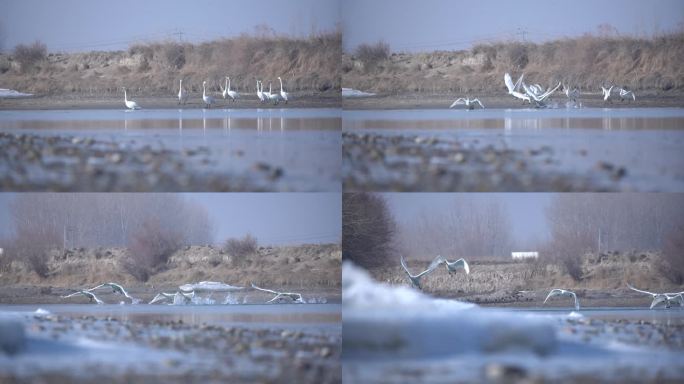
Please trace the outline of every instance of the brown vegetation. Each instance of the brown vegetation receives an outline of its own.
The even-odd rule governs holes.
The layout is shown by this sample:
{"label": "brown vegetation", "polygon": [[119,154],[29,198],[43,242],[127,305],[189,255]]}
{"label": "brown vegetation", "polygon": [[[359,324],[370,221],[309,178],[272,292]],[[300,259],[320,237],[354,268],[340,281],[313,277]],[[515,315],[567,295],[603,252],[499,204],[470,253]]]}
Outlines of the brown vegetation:
{"label": "brown vegetation", "polygon": [[[182,284],[201,281],[221,281],[236,285],[248,286],[251,281],[258,281],[268,286],[314,289],[332,289],[339,288],[341,281],[341,252],[339,244],[312,244],[306,245],[267,247],[259,247],[254,255],[244,260],[239,268],[234,267],[233,256],[214,246],[185,246],[172,253],[168,258],[162,269],[151,271],[149,278],[144,285],[150,295],[157,289],[172,289]],[[0,286],[11,286],[20,285],[27,286],[75,288],[89,286],[108,281],[116,281],[129,287],[143,287],[138,279],[125,268],[124,263],[130,256],[130,250],[121,247],[53,249],[47,253],[47,262],[48,272],[46,277],[40,277],[22,262],[13,261],[4,272],[0,273]],[[153,291],[150,286],[156,287]]]}
{"label": "brown vegetation", "polygon": [[681,226],[668,233],[664,244],[662,261],[660,268],[664,276],[666,276],[672,283],[680,285],[684,283],[684,226]]}
{"label": "brown vegetation", "polygon": [[[518,262],[497,260],[476,260],[470,262],[470,274],[461,273],[449,274],[442,266],[421,281],[423,290],[440,296],[461,297],[484,295],[498,296],[515,294],[519,291],[538,290],[545,292],[552,288],[562,288],[576,290],[578,294],[583,294],[582,290],[627,290],[626,283],[654,291],[681,290],[681,285],[670,283],[656,266],[661,261],[662,255],[658,253],[630,251],[626,252],[588,253],[579,257],[582,279],[578,281],[566,271],[566,267],[555,261],[541,256],[536,262]],[[393,284],[411,285],[409,279],[397,261],[391,266],[380,267],[369,269],[375,279]],[[428,263],[408,260],[409,268],[422,271]]]}
{"label": "brown vegetation", "polygon": [[385,61],[389,58],[390,52],[390,48],[387,43],[380,41],[374,44],[360,44],[354,52],[355,57],[364,64],[364,69],[368,70]]}
{"label": "brown vegetation", "polygon": [[223,251],[233,256],[234,263],[239,264],[248,257],[257,253],[258,247],[258,240],[250,234],[246,234],[243,238],[231,238],[226,240],[223,247]]}
{"label": "brown vegetation", "polygon": [[158,220],[147,220],[142,225],[139,230],[132,235],[128,243],[128,258],[123,261],[123,268],[133,276],[140,281],[147,281],[150,275],[160,270],[167,262],[169,257],[182,246],[184,237],[174,229],[162,227]]}
{"label": "brown vegetation", "polygon": [[393,252],[392,244],[396,230],[396,225],[385,200],[381,195],[368,193],[344,193],[343,197],[342,214],[342,240],[343,258],[365,267],[370,267],[388,263]]}
{"label": "brown vegetation", "polygon": [[19,63],[21,72],[25,73],[29,72],[37,64],[46,59],[47,55],[47,48],[45,44],[39,41],[37,41],[30,45],[19,44],[15,47],[12,55],[15,60]]}
{"label": "brown vegetation", "polygon": [[234,38],[194,44],[188,43],[167,42],[133,45],[126,51],[75,53],[50,53],[41,69],[28,76],[11,64],[19,59],[13,56],[0,55],[0,63],[10,63],[1,67],[9,68],[0,75],[0,82],[6,87],[36,94],[61,94],[65,93],[92,94],[117,94],[124,85],[138,95],[177,94],[179,79],[184,78],[184,85],[194,92],[201,92],[202,81],[206,80],[210,90],[217,91],[227,75],[231,76],[233,90],[253,93],[256,78],[264,80],[266,88],[270,78],[277,83],[277,77],[281,76],[288,92],[313,92],[340,91],[339,71],[341,52],[341,32],[332,32],[306,38],[295,38],[272,36],[255,37],[244,35]]}
{"label": "brown vegetation", "polygon": [[343,55],[343,86],[367,91],[392,93],[405,92],[461,93],[473,91],[495,93],[504,93],[503,73],[509,72],[516,77],[525,72],[526,80],[548,85],[559,81],[587,92],[598,92],[601,85],[612,84],[638,90],[653,90],[657,91],[684,90],[684,67],[680,64],[684,53],[684,33],[677,33],[648,39],[625,37],[588,35],[542,43],[505,42],[477,45],[466,51],[439,51],[427,53],[394,53],[385,61],[367,69],[358,55]]}

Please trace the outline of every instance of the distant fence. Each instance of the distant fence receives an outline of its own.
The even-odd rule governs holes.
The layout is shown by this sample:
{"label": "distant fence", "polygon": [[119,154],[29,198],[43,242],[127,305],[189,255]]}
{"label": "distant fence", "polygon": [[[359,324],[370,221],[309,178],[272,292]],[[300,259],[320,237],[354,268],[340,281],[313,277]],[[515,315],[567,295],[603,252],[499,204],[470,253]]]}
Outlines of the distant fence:
{"label": "distant fence", "polygon": [[511,253],[513,261],[514,260],[537,259],[538,257],[538,252],[513,252]]}

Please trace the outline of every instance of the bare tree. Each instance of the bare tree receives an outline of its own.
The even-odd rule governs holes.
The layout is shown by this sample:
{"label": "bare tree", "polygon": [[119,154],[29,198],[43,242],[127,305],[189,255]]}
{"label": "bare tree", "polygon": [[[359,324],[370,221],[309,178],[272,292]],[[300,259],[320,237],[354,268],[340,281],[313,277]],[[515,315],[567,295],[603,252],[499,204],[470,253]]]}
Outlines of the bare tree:
{"label": "bare tree", "polygon": [[396,225],[385,200],[381,195],[366,193],[344,193],[343,197],[342,212],[342,239],[343,259],[351,260],[364,267],[375,267],[388,262],[393,252],[393,241]]}
{"label": "bare tree", "polygon": [[124,261],[123,265],[125,269],[140,281],[146,281],[150,275],[156,272],[165,265],[169,257],[182,246],[182,236],[174,230],[163,226],[158,219],[150,219],[145,221],[139,230],[131,236],[128,245],[128,258]]}
{"label": "bare tree", "polygon": [[672,231],[667,235],[663,249],[662,259],[660,267],[661,271],[665,277],[673,283],[680,285],[684,283],[684,226],[680,226]]}

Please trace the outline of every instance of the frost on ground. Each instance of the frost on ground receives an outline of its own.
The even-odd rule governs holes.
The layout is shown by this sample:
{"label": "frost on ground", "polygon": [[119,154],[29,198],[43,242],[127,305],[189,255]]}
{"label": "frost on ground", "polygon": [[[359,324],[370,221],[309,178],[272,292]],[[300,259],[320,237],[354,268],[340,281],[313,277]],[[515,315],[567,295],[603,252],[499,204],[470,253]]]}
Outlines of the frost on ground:
{"label": "frost on ground", "polygon": [[[571,382],[586,382],[587,378],[603,381],[621,382],[626,380],[649,381],[684,378],[684,358],[681,353],[681,343],[677,347],[645,343],[636,335],[661,332],[657,328],[625,324],[614,325],[585,319],[581,314],[573,313],[564,316],[523,313],[497,309],[488,309],[452,300],[436,299],[408,287],[394,287],[373,281],[367,272],[346,262],[343,266],[343,375],[352,382],[480,382],[498,380],[561,380]],[[682,339],[682,329],[678,328],[673,338]]]}

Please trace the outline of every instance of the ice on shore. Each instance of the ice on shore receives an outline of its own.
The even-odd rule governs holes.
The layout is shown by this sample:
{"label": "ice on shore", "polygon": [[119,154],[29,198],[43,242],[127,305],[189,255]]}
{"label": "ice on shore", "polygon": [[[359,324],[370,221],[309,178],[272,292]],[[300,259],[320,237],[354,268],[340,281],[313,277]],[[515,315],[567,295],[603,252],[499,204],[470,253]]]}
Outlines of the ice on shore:
{"label": "ice on shore", "polygon": [[31,94],[19,92],[15,90],[0,88],[0,98],[13,98],[30,97],[34,95],[32,94]]}
{"label": "ice on shore", "polygon": [[358,90],[349,88],[342,88],[342,97],[365,97],[374,96],[375,94],[376,93],[371,93]]}

